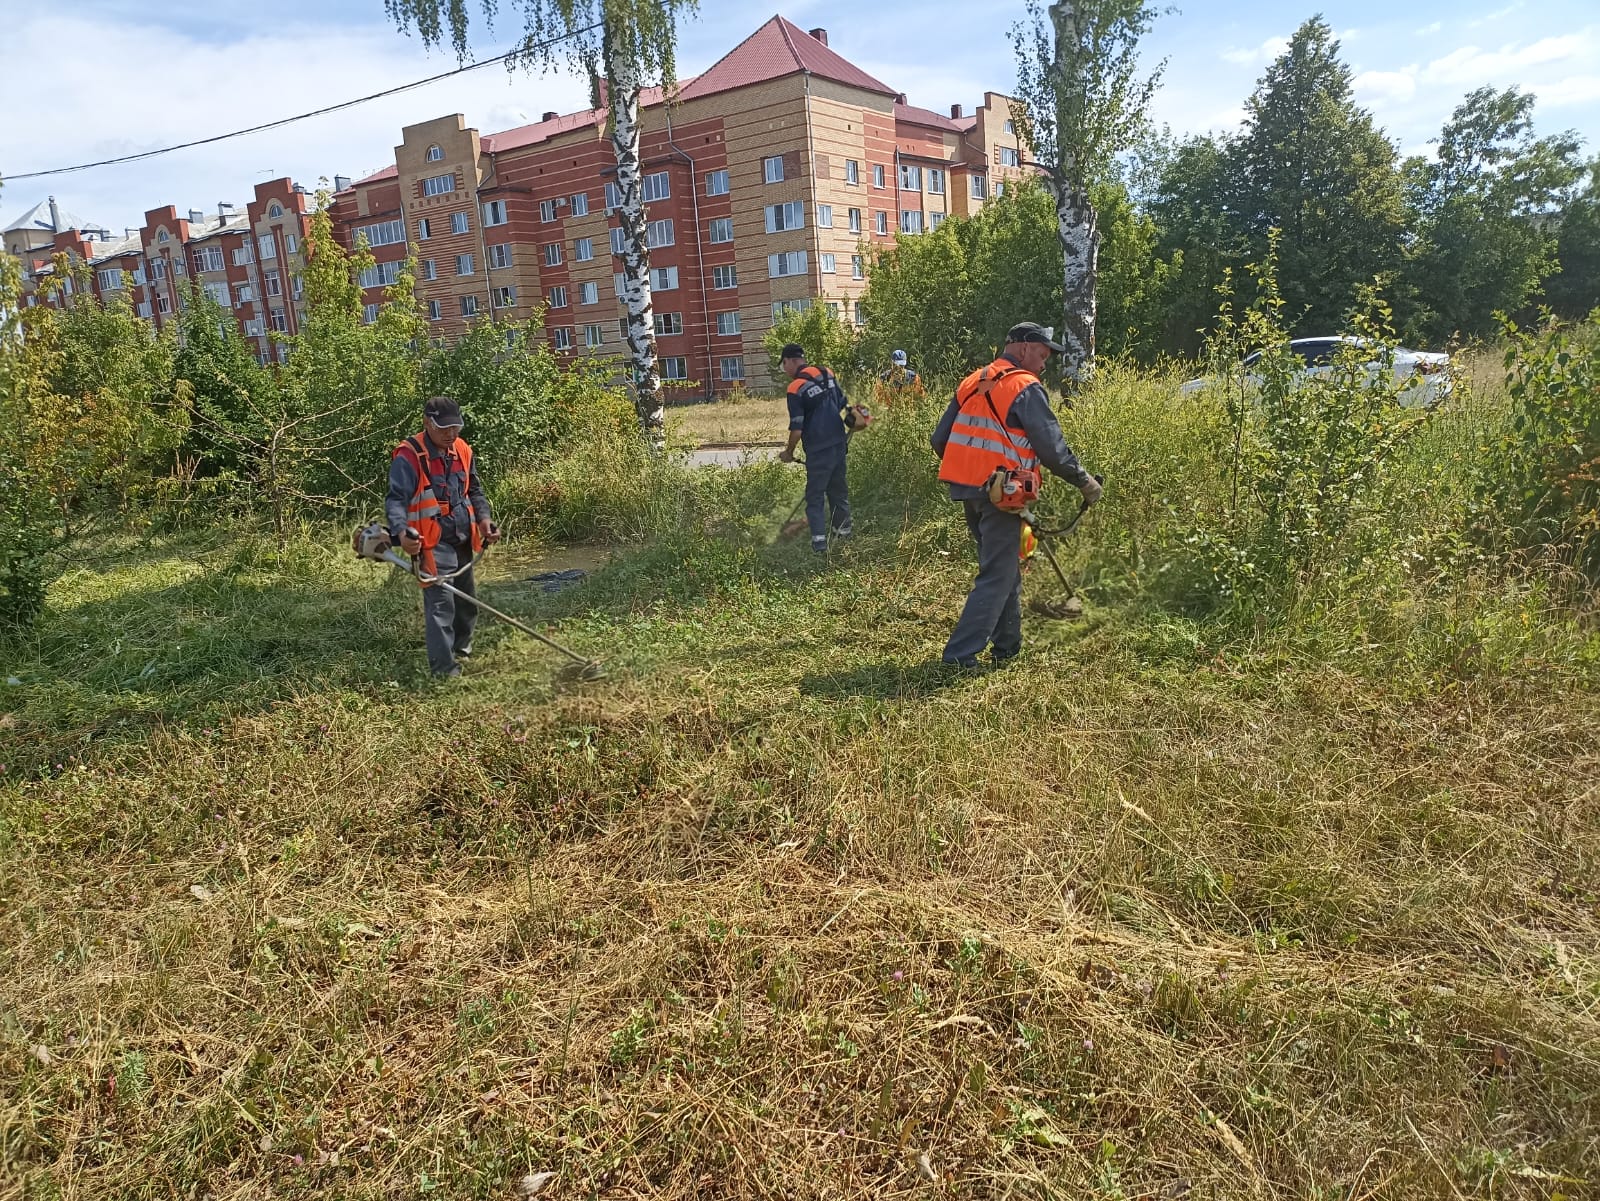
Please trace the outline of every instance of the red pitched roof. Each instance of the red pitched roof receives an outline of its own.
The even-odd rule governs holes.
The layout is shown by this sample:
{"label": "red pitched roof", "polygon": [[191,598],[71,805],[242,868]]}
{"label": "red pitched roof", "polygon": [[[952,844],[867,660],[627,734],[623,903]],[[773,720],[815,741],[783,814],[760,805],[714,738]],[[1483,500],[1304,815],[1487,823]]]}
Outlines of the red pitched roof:
{"label": "red pitched roof", "polygon": [[350,186],[352,188],[363,185],[381,182],[385,180],[397,178],[398,174],[397,166],[391,164],[375,173],[353,182]]}
{"label": "red pitched roof", "polygon": [[[608,115],[605,109],[586,109],[570,114],[560,115],[552,119],[482,136],[481,147],[485,152],[496,153],[537,143],[562,134],[600,124]],[[663,91],[659,86],[642,89],[640,100],[641,107],[653,107],[662,101]]]}
{"label": "red pitched roof", "polygon": [[879,94],[896,95],[896,91],[868,74],[781,16],[775,16],[701,75],[681,88],[680,98],[688,100],[804,72]]}
{"label": "red pitched roof", "polygon": [[963,127],[953,120],[930,110],[917,107],[898,101],[894,107],[894,119],[898,122],[904,122],[949,132],[962,132]]}

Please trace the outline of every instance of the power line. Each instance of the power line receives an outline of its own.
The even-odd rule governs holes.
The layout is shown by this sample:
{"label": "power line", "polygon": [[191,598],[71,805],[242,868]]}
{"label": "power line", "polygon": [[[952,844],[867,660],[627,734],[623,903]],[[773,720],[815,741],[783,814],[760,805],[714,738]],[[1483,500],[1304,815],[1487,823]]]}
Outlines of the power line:
{"label": "power line", "polygon": [[571,38],[599,29],[601,23],[594,23],[540,43],[522,47],[494,57],[392,88],[301,114],[206,138],[139,153],[65,167],[0,177],[9,182],[73,173],[108,166],[140,161],[186,149],[202,146],[286,126],[301,121],[329,114],[411,90],[488,66],[504,62],[514,57],[547,49]]}

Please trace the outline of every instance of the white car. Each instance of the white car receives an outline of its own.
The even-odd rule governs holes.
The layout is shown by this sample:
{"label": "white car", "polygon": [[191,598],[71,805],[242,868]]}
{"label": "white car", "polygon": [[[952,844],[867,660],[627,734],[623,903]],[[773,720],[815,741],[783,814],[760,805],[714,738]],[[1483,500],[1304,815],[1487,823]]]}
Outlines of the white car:
{"label": "white car", "polygon": [[[1450,395],[1453,389],[1449,354],[1394,348],[1391,355],[1376,354],[1365,366],[1369,376],[1375,378],[1386,364],[1396,381],[1416,380],[1401,393],[1401,402],[1407,405],[1433,406]],[[1335,357],[1346,344],[1361,347],[1369,345],[1368,340],[1347,336],[1297,339],[1289,343],[1290,351],[1304,363],[1303,373],[1310,378],[1333,374]],[[1202,377],[1185,382],[1180,388],[1180,394],[1192,394],[1211,386],[1215,381],[1210,377]],[[1262,356],[1258,350],[1244,359],[1245,381],[1252,386],[1259,386],[1261,378],[1249,370]]]}

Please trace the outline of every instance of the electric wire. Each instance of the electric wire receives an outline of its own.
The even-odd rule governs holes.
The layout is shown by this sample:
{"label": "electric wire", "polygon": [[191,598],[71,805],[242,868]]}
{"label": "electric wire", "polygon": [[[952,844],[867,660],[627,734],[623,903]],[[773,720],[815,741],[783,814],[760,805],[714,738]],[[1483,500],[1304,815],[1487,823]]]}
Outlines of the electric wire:
{"label": "electric wire", "polygon": [[8,182],[68,174],[104,167],[140,161],[176,152],[282,127],[398,94],[518,57],[548,49],[565,41],[602,28],[597,22],[539,43],[520,47],[496,56],[388,89],[300,114],[229,132],[153,150],[59,168],[0,176]]}

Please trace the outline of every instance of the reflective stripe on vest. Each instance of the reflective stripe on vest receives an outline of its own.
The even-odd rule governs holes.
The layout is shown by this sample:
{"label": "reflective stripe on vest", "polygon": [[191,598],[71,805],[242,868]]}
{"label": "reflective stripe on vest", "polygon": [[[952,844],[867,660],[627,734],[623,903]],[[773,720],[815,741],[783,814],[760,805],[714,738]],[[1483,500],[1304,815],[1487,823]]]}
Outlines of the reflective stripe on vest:
{"label": "reflective stripe on vest", "polygon": [[[439,519],[450,512],[448,501],[441,503],[434,489],[428,465],[431,454],[424,432],[408,437],[395,451],[393,457],[405,457],[417,472],[417,486],[407,507],[408,523],[417,530],[422,546],[419,562],[423,573],[430,576],[438,574],[434,550],[442,538],[442,526]],[[473,454],[470,446],[458,437],[452,445],[451,451],[460,461],[466,484],[470,487]],[[470,498],[466,496],[472,552],[475,556],[482,551],[482,538]]]}
{"label": "reflective stripe on vest", "polygon": [[956,392],[959,409],[942,459],[939,478],[948,483],[975,486],[983,485],[996,469],[1038,469],[1038,460],[1026,435],[1005,425],[1013,402],[1027,388],[1039,382],[1037,376],[1002,358],[965,378]]}

